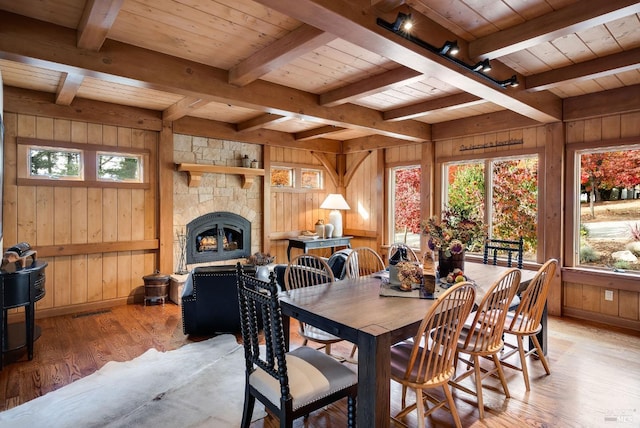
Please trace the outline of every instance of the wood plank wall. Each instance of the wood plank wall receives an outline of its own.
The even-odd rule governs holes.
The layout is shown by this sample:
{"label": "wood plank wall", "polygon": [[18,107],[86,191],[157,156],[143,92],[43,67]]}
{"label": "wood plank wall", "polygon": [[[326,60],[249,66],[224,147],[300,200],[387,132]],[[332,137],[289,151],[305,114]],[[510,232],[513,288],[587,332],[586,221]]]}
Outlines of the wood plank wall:
{"label": "wood plank wall", "polygon": [[[38,258],[48,261],[45,297],[37,303],[37,316],[47,316],[112,305],[142,298],[144,290],[142,276],[153,273],[157,266],[158,231],[156,178],[157,174],[156,157],[158,132],[62,119],[57,119],[6,112],[5,117],[5,173],[3,211],[5,244],[27,241],[38,251]],[[104,145],[107,150],[132,148],[147,149],[151,155],[148,167],[150,185],[148,189],[140,189],[109,187],[70,187],[58,185],[17,185],[17,137],[29,137],[54,141]]]}
{"label": "wood plank wall", "polygon": [[[640,330],[640,295],[637,278],[633,276],[613,278],[605,272],[587,273],[569,269],[562,277],[567,279],[563,285],[563,314],[581,318],[590,319],[634,329]],[[602,116],[569,122],[566,130],[567,147],[570,154],[582,148],[596,148],[601,141],[619,141],[622,146],[640,143],[640,111],[621,114]],[[605,290],[612,290],[614,299],[610,301],[605,300]],[[567,212],[567,222],[572,225],[572,214]],[[570,189],[567,189],[567,198],[574,198]],[[571,253],[571,247],[567,246],[567,256]],[[573,266],[574,262],[567,265]]]}
{"label": "wood plank wall", "polygon": [[[270,253],[276,256],[276,263],[287,263],[286,249],[288,243],[287,238],[299,236],[302,231],[308,230],[313,231],[315,223],[320,219],[327,220],[328,212],[319,208],[328,193],[336,193],[336,186],[325,172],[325,188],[320,190],[280,188],[270,187],[270,217],[264,221],[269,221],[270,239]],[[308,150],[289,149],[270,146],[270,166],[306,167],[324,170],[322,163]],[[327,256],[327,250],[313,251],[320,255]],[[268,173],[264,181],[269,181]],[[292,252],[292,257],[296,254]]]}

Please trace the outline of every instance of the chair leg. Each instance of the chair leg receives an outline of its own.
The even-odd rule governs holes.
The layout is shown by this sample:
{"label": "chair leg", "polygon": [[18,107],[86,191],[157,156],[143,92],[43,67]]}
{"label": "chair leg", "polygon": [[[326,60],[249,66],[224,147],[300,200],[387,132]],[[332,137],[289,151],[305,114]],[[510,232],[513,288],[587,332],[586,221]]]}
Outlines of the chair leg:
{"label": "chair leg", "polygon": [[352,352],[351,350],[350,357],[352,359],[354,357],[355,353],[357,350],[357,345],[353,345]]}
{"label": "chair leg", "polygon": [[462,428],[461,421],[455,405],[451,391],[447,383],[442,386],[448,403],[450,411],[454,420],[456,428]]}
{"label": "chair leg", "polygon": [[357,399],[356,397],[348,396],[347,401],[347,408],[348,428],[355,428],[356,426],[356,413]]}
{"label": "chair leg", "polygon": [[532,340],[536,348],[538,357],[540,359],[547,374],[547,376],[551,374],[549,365],[547,360],[544,354],[540,343],[539,342],[538,338],[534,335],[533,334],[532,339]]}
{"label": "chair leg", "polygon": [[505,393],[506,398],[510,398],[510,394],[502,366],[498,357],[497,354],[493,354],[493,361],[495,365],[501,382]]}
{"label": "chair leg", "polygon": [[416,407],[418,416],[417,419],[418,424],[418,428],[425,428],[425,415],[424,398],[421,389],[416,389]]}
{"label": "chair leg", "polygon": [[241,424],[241,428],[249,428],[251,421],[255,403],[256,399],[254,396],[249,393],[248,385],[245,388],[245,397],[244,401],[243,414]]}
{"label": "chair leg", "polygon": [[526,391],[530,391],[530,384],[525,352],[524,348],[523,337],[518,334],[517,339],[518,352],[520,357],[521,369],[523,374],[526,390]]}
{"label": "chair leg", "polygon": [[478,404],[479,414],[479,418],[482,419],[484,418],[484,408],[482,390],[482,375],[479,358],[477,355],[473,355],[474,375],[476,387],[476,393]]}

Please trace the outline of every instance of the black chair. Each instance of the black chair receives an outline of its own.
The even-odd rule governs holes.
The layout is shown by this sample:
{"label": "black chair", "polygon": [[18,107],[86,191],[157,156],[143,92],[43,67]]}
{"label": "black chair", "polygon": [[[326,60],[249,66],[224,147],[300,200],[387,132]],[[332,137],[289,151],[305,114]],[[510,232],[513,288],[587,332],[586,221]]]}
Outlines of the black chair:
{"label": "black chair", "polygon": [[521,237],[517,240],[512,240],[492,239],[488,238],[485,242],[483,260],[483,264],[489,264],[489,258],[491,256],[492,264],[497,266],[498,256],[506,253],[507,263],[507,267],[512,267],[514,257],[517,261],[517,267],[522,269],[523,265],[523,238]]}
{"label": "black chair", "polygon": [[[349,427],[355,427],[355,417],[357,390],[357,374],[331,357],[317,350],[304,346],[286,353],[282,316],[275,275],[271,273],[269,282],[262,281],[243,272],[242,264],[237,264],[238,297],[240,309],[242,338],[244,347],[246,367],[245,386],[245,399],[241,426],[247,428],[250,424],[256,398],[261,402],[275,415],[279,417],[281,427],[293,427],[293,420],[310,413],[347,396],[347,419]],[[264,326],[264,346],[259,343],[260,319]]]}

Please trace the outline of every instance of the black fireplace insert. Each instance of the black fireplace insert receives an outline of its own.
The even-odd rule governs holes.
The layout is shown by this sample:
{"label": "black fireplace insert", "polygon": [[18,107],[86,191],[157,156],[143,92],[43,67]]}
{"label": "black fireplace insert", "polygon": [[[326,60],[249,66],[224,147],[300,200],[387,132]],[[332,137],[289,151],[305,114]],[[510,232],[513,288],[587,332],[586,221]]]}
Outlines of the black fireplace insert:
{"label": "black fireplace insert", "polygon": [[228,212],[212,212],[196,218],[187,225],[186,258],[187,264],[192,264],[235,259],[250,256],[251,232],[251,225],[249,221],[240,215]]}

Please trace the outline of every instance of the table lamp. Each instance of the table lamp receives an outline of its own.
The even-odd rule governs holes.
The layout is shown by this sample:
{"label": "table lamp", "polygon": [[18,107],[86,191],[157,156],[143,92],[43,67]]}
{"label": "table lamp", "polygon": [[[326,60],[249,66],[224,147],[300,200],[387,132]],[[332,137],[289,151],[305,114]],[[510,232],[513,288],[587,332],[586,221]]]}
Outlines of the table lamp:
{"label": "table lamp", "polygon": [[327,209],[331,210],[329,215],[328,222],[334,226],[333,237],[341,237],[343,232],[342,223],[342,213],[338,210],[349,210],[350,208],[343,196],[340,194],[329,194],[320,206],[321,209]]}

